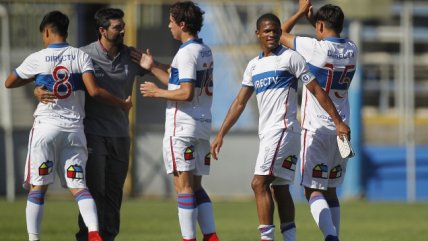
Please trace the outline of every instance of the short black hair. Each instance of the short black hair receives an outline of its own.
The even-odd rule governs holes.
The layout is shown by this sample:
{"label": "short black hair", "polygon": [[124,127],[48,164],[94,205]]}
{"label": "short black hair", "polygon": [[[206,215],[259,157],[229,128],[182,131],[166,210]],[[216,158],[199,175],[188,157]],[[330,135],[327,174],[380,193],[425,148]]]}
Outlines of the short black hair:
{"label": "short black hair", "polygon": [[343,28],[344,18],[344,14],[341,8],[338,6],[330,4],[329,4],[322,6],[317,12],[314,17],[315,22],[316,21],[322,21],[325,23],[326,27],[335,31],[335,32],[339,34],[342,32]]}
{"label": "short black hair", "polygon": [[44,32],[43,31],[46,27],[50,28],[52,32],[56,33],[64,37],[67,37],[68,33],[69,19],[65,14],[59,11],[51,11],[44,16],[40,24],[39,28],[40,32]]}
{"label": "short black hair", "polygon": [[266,13],[262,15],[257,19],[256,26],[256,28],[258,31],[261,26],[262,22],[266,21],[270,21],[275,23],[279,25],[277,26],[281,26],[281,23],[278,17],[275,15],[271,13]]}
{"label": "short black hair", "polygon": [[182,2],[177,2],[173,4],[170,8],[169,12],[170,14],[177,24],[181,22],[185,22],[187,30],[193,35],[196,35],[201,29],[203,25],[203,16],[205,12],[197,5],[191,1],[186,1]]}
{"label": "short black hair", "polygon": [[121,19],[124,17],[124,13],[121,9],[113,8],[102,8],[95,13],[94,17],[96,26],[96,30],[99,38],[99,33],[98,29],[101,27],[105,29],[109,28],[111,18],[112,19]]}

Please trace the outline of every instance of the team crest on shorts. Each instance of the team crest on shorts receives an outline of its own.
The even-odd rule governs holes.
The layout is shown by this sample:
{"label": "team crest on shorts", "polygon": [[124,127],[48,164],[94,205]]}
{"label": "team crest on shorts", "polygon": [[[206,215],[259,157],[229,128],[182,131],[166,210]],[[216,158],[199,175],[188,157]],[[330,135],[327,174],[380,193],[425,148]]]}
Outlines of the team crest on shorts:
{"label": "team crest on shorts", "polygon": [[184,160],[190,160],[194,159],[194,146],[189,146],[191,147],[187,147],[185,150],[184,155]]}
{"label": "team crest on shorts", "polygon": [[209,166],[211,161],[211,154],[209,151],[209,153],[205,155],[204,162],[204,164]]}
{"label": "team crest on shorts", "polygon": [[328,169],[327,165],[323,164],[319,164],[315,166],[312,171],[312,177],[316,178],[320,178],[327,179],[328,177]]}
{"label": "team crest on shorts", "polygon": [[67,177],[69,178],[78,179],[82,179],[84,178],[83,171],[82,167],[78,165],[72,165],[67,168]]}
{"label": "team crest on shorts", "polygon": [[333,179],[336,178],[340,178],[342,175],[342,169],[341,165],[338,165],[334,167],[330,172],[329,178]]}
{"label": "team crest on shorts", "polygon": [[295,155],[291,155],[287,157],[283,160],[282,167],[290,170],[295,171],[297,162],[297,158]]}
{"label": "team crest on shorts", "polygon": [[53,169],[53,162],[48,160],[47,161],[42,163],[39,167],[39,175],[42,176],[47,175],[51,173]]}

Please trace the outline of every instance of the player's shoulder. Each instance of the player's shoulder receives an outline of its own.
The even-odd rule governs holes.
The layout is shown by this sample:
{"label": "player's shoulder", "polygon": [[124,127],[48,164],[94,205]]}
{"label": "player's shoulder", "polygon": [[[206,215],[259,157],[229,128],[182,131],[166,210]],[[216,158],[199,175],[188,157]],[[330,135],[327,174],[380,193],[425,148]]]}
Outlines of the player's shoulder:
{"label": "player's shoulder", "polygon": [[297,62],[299,61],[306,62],[304,58],[300,53],[293,49],[284,47],[285,49],[281,55],[280,56],[282,61],[289,62]]}
{"label": "player's shoulder", "polygon": [[68,52],[71,53],[72,53],[78,56],[83,57],[89,56],[83,49],[72,46],[69,46],[68,48]]}
{"label": "player's shoulder", "polygon": [[260,58],[259,54],[258,56],[254,57],[249,61],[247,65],[247,69],[254,69],[254,68],[259,62]]}
{"label": "player's shoulder", "polygon": [[190,41],[185,43],[181,45],[177,53],[176,54],[176,58],[180,61],[193,61],[198,59],[202,56],[202,52],[204,57],[211,57],[212,55],[211,49],[206,45],[194,41]]}
{"label": "player's shoulder", "polygon": [[28,57],[29,57],[32,56],[30,57],[45,55],[51,51],[47,48],[43,48],[45,49],[41,49],[35,52],[31,53]]}
{"label": "player's shoulder", "polygon": [[294,48],[296,48],[296,45],[303,46],[312,46],[320,43],[323,40],[319,40],[313,37],[303,36],[296,36],[295,39],[295,44]]}
{"label": "player's shoulder", "polygon": [[346,44],[352,48],[357,49],[358,49],[358,48],[357,44],[353,41],[349,39],[346,39]]}

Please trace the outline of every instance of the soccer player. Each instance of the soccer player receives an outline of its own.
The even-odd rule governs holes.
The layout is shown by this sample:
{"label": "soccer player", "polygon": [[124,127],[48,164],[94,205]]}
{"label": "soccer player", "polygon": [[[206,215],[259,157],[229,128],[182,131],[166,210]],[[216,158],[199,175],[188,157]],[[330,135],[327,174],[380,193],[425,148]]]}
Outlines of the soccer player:
{"label": "soccer player", "polygon": [[85,95],[85,88],[92,97],[128,111],[132,104],[129,98],[125,101],[112,95],[104,89],[98,87],[95,81],[94,70],[90,57],[82,51],[67,44],[66,40],[68,33],[69,18],[59,11],[53,11],[46,14],[40,24],[40,30],[45,48],[28,56],[20,66],[12,73],[8,77],[4,83],[7,88],[19,87],[34,81],[36,85],[43,85],[56,96],[56,100],[50,103],[39,103],[34,113],[34,124],[30,133],[25,173],[24,187],[30,189],[27,201],[26,214],[27,228],[30,241],[40,240],[40,229],[44,208],[45,195],[49,184],[54,183],[55,173],[58,172],[62,185],[68,188],[77,202],[85,224],[89,230],[88,241],[101,241],[98,231],[98,223],[96,205],[86,185],[85,176],[85,169],[87,158],[86,140],[83,127]]}
{"label": "soccer player", "polygon": [[280,227],[284,241],[296,241],[295,213],[293,200],[289,191],[289,186],[294,180],[297,158],[300,148],[300,129],[296,114],[297,110],[297,93],[298,80],[300,80],[306,88],[319,102],[321,106],[325,109],[338,128],[338,134],[348,134],[350,128],[341,119],[330,99],[320,86],[314,76],[309,70],[302,56],[296,52],[279,44],[281,33],[281,23],[277,16],[269,13],[258,17],[255,33],[260,42],[262,52],[249,62],[243,76],[242,86],[236,98],[232,104],[218,133],[211,145],[211,152],[216,160],[217,159],[224,137],[240,116],[253,93],[255,91],[260,115],[259,120],[259,136],[260,140],[259,151],[256,163],[254,175],[251,185],[255,195],[259,224],[260,237],[262,241],[274,240],[275,227],[273,223],[274,201],[276,201],[280,222]]}
{"label": "soccer player", "polygon": [[[328,4],[320,8],[314,16],[311,4],[309,0],[299,0],[299,10],[282,24],[282,31],[281,42],[288,47],[294,49],[302,55],[308,63],[309,67],[316,77],[320,84],[329,95],[344,122],[349,123],[350,117],[350,111],[348,99],[348,89],[355,72],[358,53],[357,46],[351,40],[339,37],[343,27],[344,15],[340,7]],[[336,130],[333,120],[329,118],[324,110],[320,108],[319,104],[315,97],[304,86],[302,100],[302,134],[301,138],[302,182],[312,215],[323,234],[326,241],[339,241],[340,215],[340,204],[335,189],[343,182],[346,171],[347,158],[343,159],[340,155],[337,145]],[[294,36],[289,33],[298,20],[305,15],[315,28],[316,38]]]}
{"label": "soccer player", "polygon": [[[86,169],[87,184],[96,202],[101,236],[106,241],[113,241],[119,233],[120,225],[120,211],[122,200],[124,183],[128,172],[130,144],[128,112],[116,107],[98,101],[93,98],[87,98],[85,105],[86,114],[84,122],[89,154]],[[95,13],[96,30],[98,35],[98,40],[80,48],[91,57],[95,70],[96,81],[98,85],[118,97],[123,98],[132,94],[132,88],[136,75],[141,76],[148,72],[132,61],[130,54],[135,49],[122,44],[125,32],[124,12],[120,9],[110,8],[102,8]],[[83,222],[82,215],[79,215],[79,230],[76,235],[77,241],[86,241],[88,230]],[[44,102],[48,102],[56,98],[40,88],[35,88],[35,94],[38,99]]]}
{"label": "soccer player", "polygon": [[154,61],[153,57],[148,50],[141,56],[135,56],[135,61],[139,62],[142,67],[148,70],[164,84],[168,86],[167,90],[159,88],[152,82],[146,82],[140,85],[141,94],[145,97],[163,98],[167,100],[165,131],[163,143],[163,153],[166,170],[168,174],[172,174],[177,195],[178,209],[178,215],[183,241],[191,241],[196,240],[196,220],[199,224],[205,241],[218,241],[214,220],[212,206],[209,196],[202,186],[202,175],[209,175],[210,165],[210,145],[212,90],[213,58],[211,50],[197,35],[203,24],[203,11],[191,1],[174,3],[170,8],[169,28],[174,39],[181,41],[181,45],[172,62],[171,66],[160,64]]}

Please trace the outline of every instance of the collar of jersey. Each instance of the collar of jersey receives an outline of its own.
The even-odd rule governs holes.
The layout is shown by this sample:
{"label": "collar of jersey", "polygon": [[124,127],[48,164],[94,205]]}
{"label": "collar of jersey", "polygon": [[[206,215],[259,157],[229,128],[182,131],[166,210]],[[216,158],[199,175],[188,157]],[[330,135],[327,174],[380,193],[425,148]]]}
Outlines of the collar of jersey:
{"label": "collar of jersey", "polygon": [[[273,54],[278,56],[279,55],[283,53],[286,49],[285,47],[280,44],[279,46],[272,51]],[[264,53],[262,50],[259,55],[259,59],[263,58],[264,56],[265,58]]]}
{"label": "collar of jersey", "polygon": [[345,39],[344,38],[332,37],[327,37],[322,40],[338,43],[345,43]]}
{"label": "collar of jersey", "polygon": [[202,44],[203,42],[204,41],[200,38],[196,39],[191,39],[183,43],[180,47],[180,49],[192,43]]}
{"label": "collar of jersey", "polygon": [[52,43],[54,44],[50,44],[49,43],[48,48],[61,48],[69,46],[69,44],[67,43]]}

